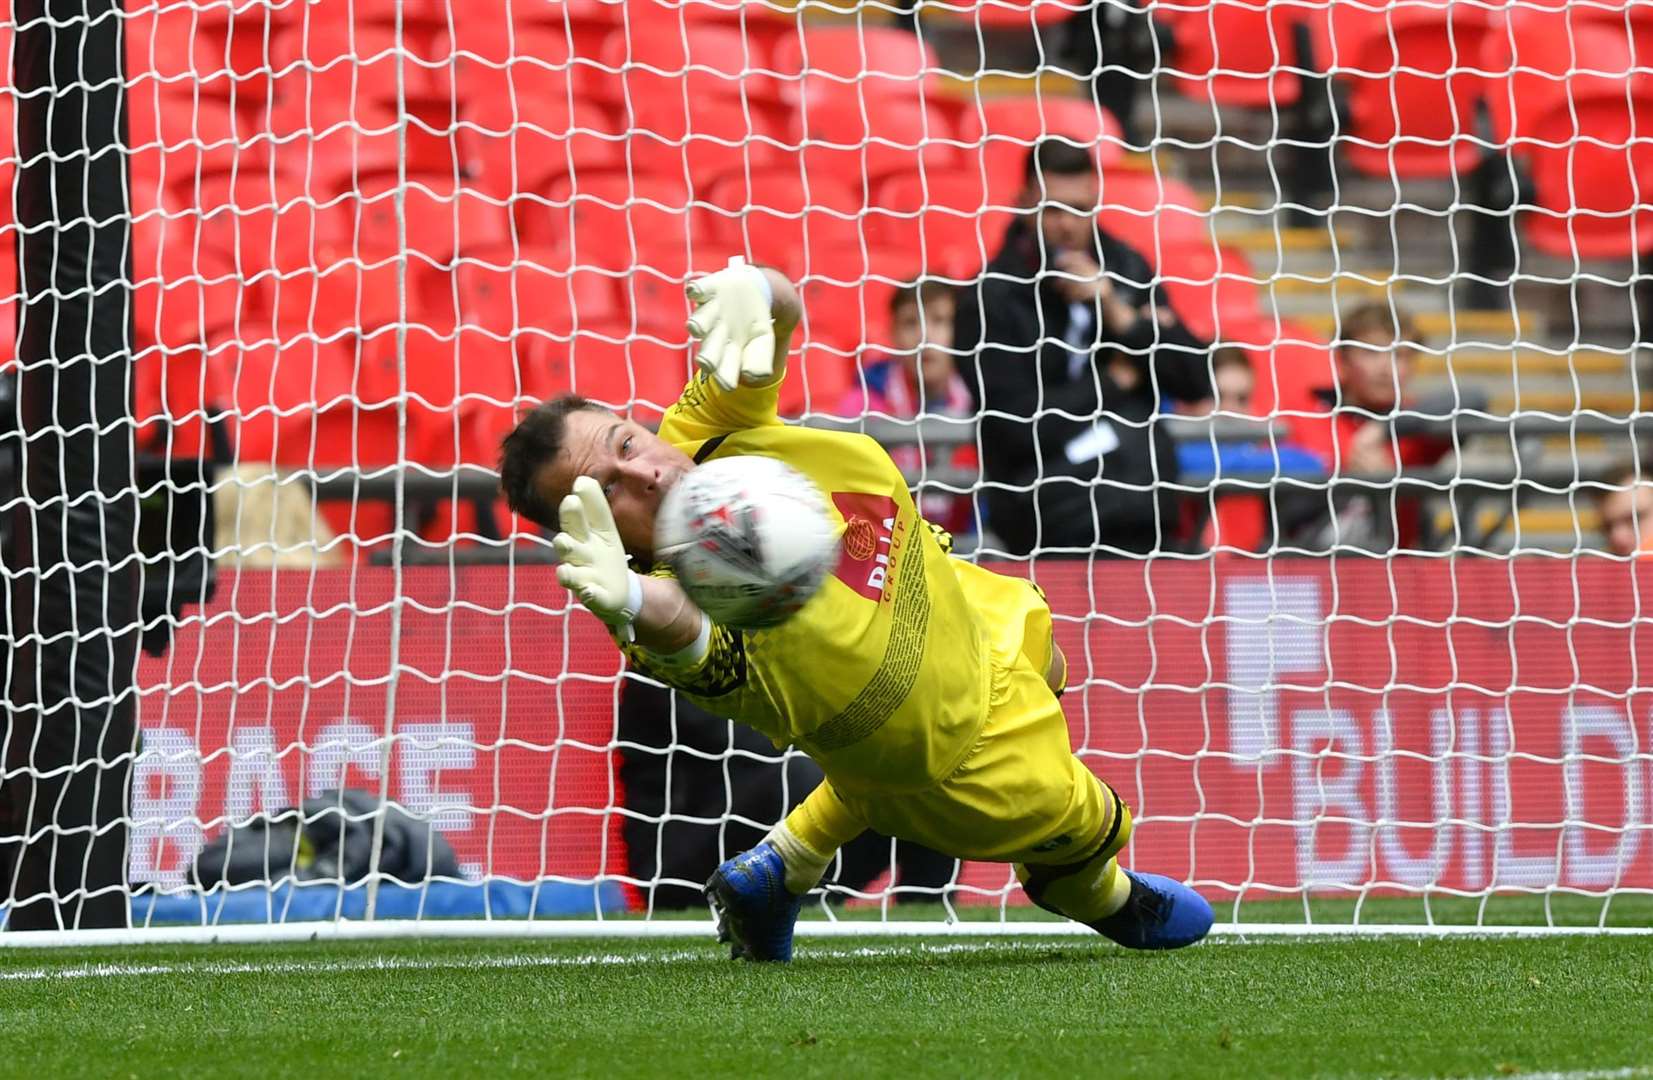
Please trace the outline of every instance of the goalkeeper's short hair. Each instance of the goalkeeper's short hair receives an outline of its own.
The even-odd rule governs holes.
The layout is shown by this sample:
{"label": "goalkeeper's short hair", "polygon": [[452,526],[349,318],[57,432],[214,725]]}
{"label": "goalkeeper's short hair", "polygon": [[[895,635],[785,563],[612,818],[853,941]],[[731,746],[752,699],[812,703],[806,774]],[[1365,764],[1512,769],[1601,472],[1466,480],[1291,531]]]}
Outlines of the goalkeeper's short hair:
{"label": "goalkeeper's short hair", "polygon": [[565,436],[567,415],[580,411],[609,412],[603,405],[576,394],[566,394],[545,401],[522,416],[515,427],[502,441],[499,467],[501,491],[512,511],[548,529],[558,529],[557,509],[541,496],[537,481],[542,470],[560,454]]}

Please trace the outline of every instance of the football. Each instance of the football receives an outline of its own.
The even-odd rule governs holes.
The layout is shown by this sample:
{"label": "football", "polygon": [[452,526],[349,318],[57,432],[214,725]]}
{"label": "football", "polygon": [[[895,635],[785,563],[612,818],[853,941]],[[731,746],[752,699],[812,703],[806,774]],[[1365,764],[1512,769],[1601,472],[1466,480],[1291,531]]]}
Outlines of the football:
{"label": "football", "polygon": [[792,616],[817,592],[838,560],[839,536],[823,495],[812,481],[782,461],[762,456],[738,456],[707,462],[691,470],[674,485],[662,503],[655,525],[656,557],[667,561],[690,598],[717,623],[736,628],[753,629],[777,626]]}

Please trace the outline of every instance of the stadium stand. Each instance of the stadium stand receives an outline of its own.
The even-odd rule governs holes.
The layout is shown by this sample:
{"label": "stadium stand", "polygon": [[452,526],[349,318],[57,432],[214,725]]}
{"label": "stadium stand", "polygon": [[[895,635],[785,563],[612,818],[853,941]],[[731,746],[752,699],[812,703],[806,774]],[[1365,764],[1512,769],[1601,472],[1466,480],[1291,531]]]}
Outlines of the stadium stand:
{"label": "stadium stand", "polygon": [[[925,5],[923,36],[869,19],[859,25],[750,5],[579,2],[526,7],[485,0],[455,23],[442,3],[404,6],[399,58],[391,3],[359,6],[354,25],[318,7],[131,21],[139,345],[164,358],[142,382],[146,408],[195,414],[219,393],[243,415],[242,440],[290,461],[355,445],[308,435],[301,450],[283,414],[318,389],[371,412],[394,393],[384,369],[403,287],[426,333],[409,334],[410,380],[441,422],[488,424],[513,399],[573,386],[610,400],[668,401],[684,362],[682,281],[739,251],[808,277],[804,351],[786,408],[826,410],[856,378],[856,354],[881,336],[883,296],[918,268],[969,281],[1004,234],[1027,145],[1049,133],[1094,147],[1105,176],[1100,222],[1143,252],[1166,280],[1173,305],[1197,332],[1246,346],[1259,369],[1256,408],[1313,409],[1305,387],[1324,384],[1335,307],[1350,295],[1382,292],[1461,333],[1475,318],[1417,287],[1384,238],[1344,231],[1258,229],[1268,177],[1223,164],[1220,187],[1194,156],[1160,148],[1157,166],[1125,150],[1116,121],[1058,78],[1035,87],[953,79],[963,27],[986,44],[1027,39],[1074,14],[1066,4]],[[1158,116],[1165,135],[1191,143],[1216,114],[1238,130],[1250,112],[1291,106],[1305,77],[1328,74],[1349,122],[1336,153],[1357,172],[1394,183],[1435,183],[1507,153],[1536,196],[1517,219],[1534,252],[1611,259],[1653,250],[1643,194],[1653,177],[1642,143],[1648,23],[1639,14],[1601,6],[1496,10],[1408,2],[1382,12],[1354,5],[1156,6],[1177,44],[1163,78],[1192,97],[1186,112],[1167,99]],[[1419,378],[1484,380],[1496,405],[1518,405],[1500,386],[1550,387],[1568,358],[1522,348],[1501,371],[1486,357],[1462,366],[1447,341],[1426,334]],[[1604,359],[1585,374],[1585,387],[1612,381]],[[448,438],[481,461],[479,437]],[[1627,404],[1583,391],[1569,402]]]}

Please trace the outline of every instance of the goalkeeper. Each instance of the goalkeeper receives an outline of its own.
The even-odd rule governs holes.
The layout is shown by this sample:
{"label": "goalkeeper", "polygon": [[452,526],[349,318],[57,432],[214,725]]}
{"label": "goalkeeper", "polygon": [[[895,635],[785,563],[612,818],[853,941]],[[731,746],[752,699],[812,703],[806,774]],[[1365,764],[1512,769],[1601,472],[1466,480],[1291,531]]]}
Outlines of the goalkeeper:
{"label": "goalkeeper", "polygon": [[[791,335],[800,317],[798,295],[782,274],[738,262],[689,286],[698,371],[660,424],[659,435],[574,395],[548,401],[526,415],[502,444],[502,488],[514,511],[558,532],[559,580],[613,630],[632,666],[676,688],[712,712],[749,724],[781,746],[795,743],[817,761],[827,778],[756,847],[722,864],[705,890],[734,956],[787,961],[803,895],[819,882],[838,848],[869,828],[965,859],[1009,862],[1032,901],[1136,949],[1179,947],[1202,939],[1212,923],[1211,908],[1196,892],[1166,877],[1122,869],[1116,859],[1131,834],[1131,811],[1072,752],[1058,694],[1065,682],[1066,662],[1053,641],[1050,610],[1036,587],[950,557],[951,537],[920,519],[902,474],[880,446],[867,436],[782,425],[775,411]],[[818,484],[845,529],[845,557],[817,595],[792,620],[770,630],[741,631],[712,623],[662,567],[640,575],[627,562],[651,568],[655,516],[665,492],[696,464],[735,454],[779,457]]]}

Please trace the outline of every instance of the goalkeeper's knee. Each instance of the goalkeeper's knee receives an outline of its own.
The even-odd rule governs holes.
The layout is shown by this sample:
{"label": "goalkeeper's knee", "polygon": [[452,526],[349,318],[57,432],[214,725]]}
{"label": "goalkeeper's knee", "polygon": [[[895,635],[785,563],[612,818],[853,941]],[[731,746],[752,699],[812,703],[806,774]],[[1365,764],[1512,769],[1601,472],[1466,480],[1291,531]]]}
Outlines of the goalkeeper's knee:
{"label": "goalkeeper's knee", "polygon": [[1092,853],[1081,860],[1060,864],[1016,864],[1015,872],[1029,898],[1040,907],[1079,922],[1090,924],[1114,914],[1123,906],[1131,891],[1131,884],[1118,865],[1116,857],[1130,839],[1132,821],[1129,809],[1111,788],[1104,787],[1112,811]]}

